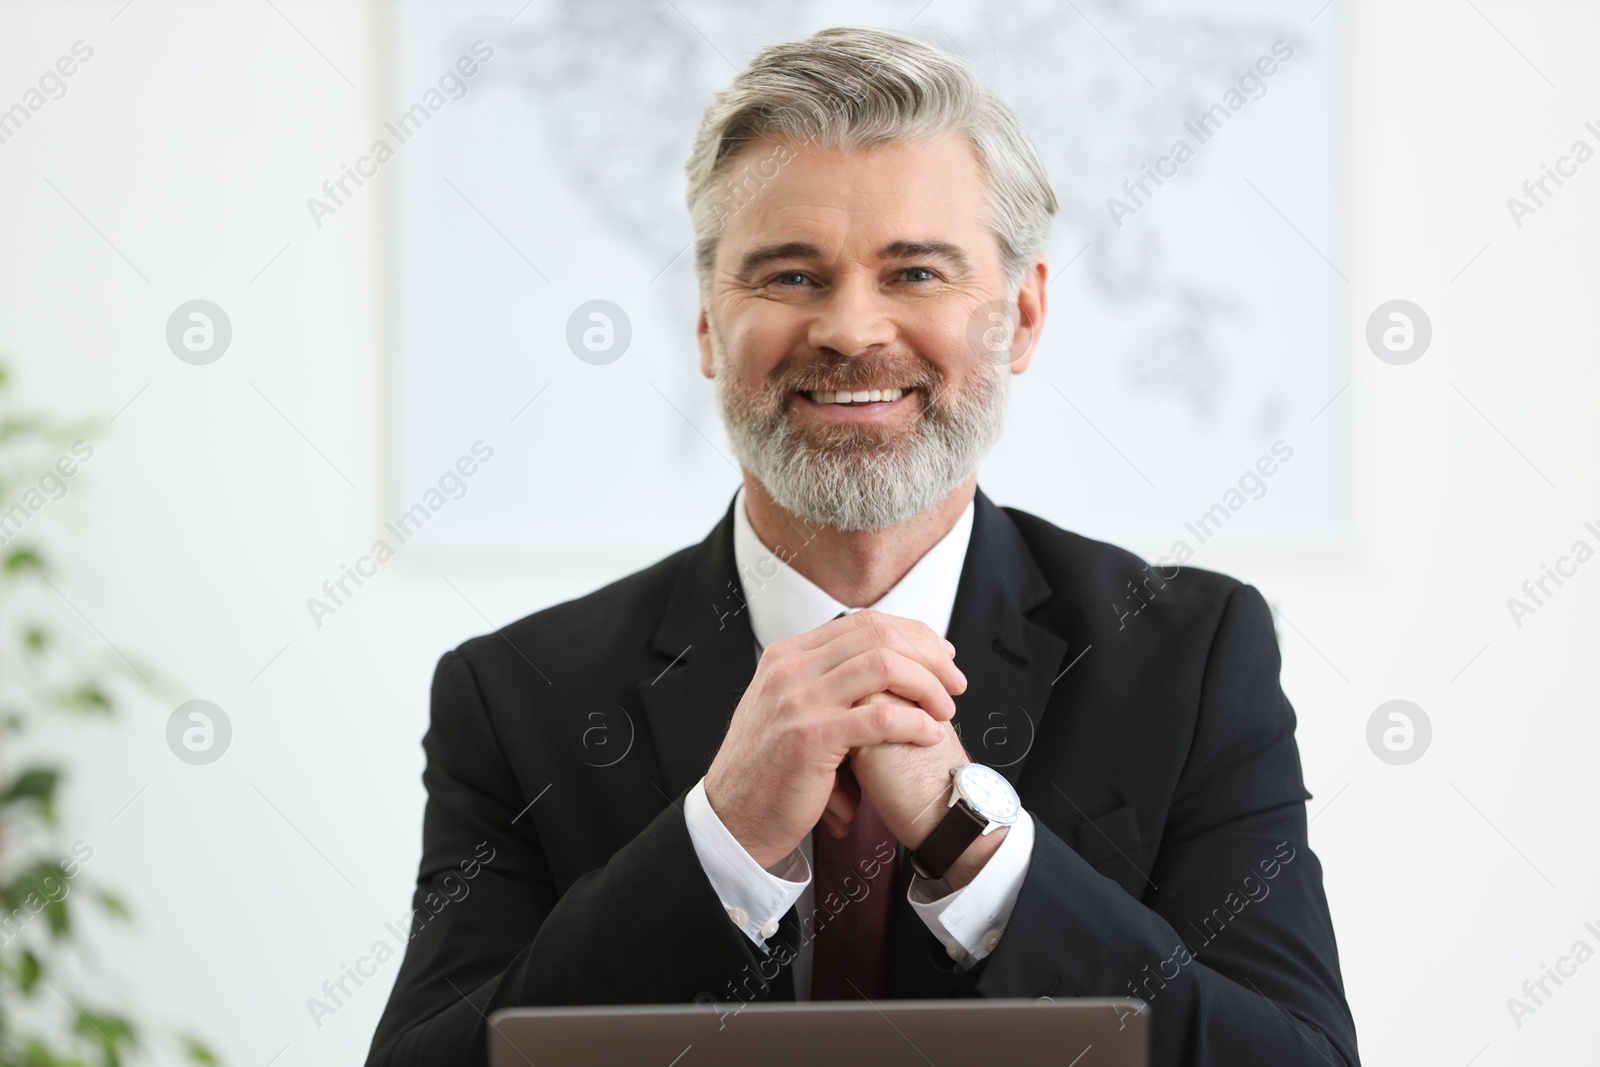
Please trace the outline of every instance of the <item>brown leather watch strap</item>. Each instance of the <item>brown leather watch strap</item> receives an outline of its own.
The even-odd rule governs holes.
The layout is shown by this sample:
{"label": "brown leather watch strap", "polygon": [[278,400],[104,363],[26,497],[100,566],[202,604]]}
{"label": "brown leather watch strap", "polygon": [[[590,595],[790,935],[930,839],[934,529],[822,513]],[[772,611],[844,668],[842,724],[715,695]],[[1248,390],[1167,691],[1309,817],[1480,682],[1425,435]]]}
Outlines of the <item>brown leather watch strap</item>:
{"label": "brown leather watch strap", "polygon": [[941,879],[949,868],[983,832],[989,822],[974,811],[964,799],[958,799],[941,821],[911,856],[912,865],[917,874],[929,879]]}

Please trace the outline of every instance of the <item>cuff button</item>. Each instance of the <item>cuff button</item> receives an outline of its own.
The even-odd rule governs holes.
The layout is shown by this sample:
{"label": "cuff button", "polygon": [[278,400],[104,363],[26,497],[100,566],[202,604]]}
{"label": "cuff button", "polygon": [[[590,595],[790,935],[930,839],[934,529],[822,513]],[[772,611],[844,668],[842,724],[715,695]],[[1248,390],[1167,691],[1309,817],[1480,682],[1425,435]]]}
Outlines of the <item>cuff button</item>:
{"label": "cuff button", "polygon": [[983,944],[987,952],[993,952],[996,948],[1001,938],[1001,931],[997,929],[992,929],[984,935]]}
{"label": "cuff button", "polygon": [[771,920],[761,927],[760,932],[763,939],[771,939],[777,932],[779,928],[779,922],[776,920]]}
{"label": "cuff button", "polygon": [[946,946],[947,955],[954,961],[961,962],[966,958],[967,954],[966,950],[958,943],[952,943]]}
{"label": "cuff button", "polygon": [[727,913],[730,919],[736,926],[743,927],[747,921],[747,915],[744,909],[737,907],[727,909]]}

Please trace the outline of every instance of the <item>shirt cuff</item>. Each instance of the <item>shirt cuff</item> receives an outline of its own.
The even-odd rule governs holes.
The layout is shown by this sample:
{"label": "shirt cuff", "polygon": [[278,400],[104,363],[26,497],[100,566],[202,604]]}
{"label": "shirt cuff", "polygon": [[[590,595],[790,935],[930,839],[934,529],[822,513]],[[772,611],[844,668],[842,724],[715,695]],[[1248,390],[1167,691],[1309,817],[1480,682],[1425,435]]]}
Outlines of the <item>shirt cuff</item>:
{"label": "shirt cuff", "polygon": [[766,940],[776,934],[779,919],[794,905],[812,879],[810,867],[799,847],[771,867],[763,869],[723,824],[707,800],[704,777],[685,795],[684,816],[695,852],[728,916],[758,948],[765,949]]}
{"label": "shirt cuff", "polygon": [[943,879],[930,880],[914,874],[907,892],[909,903],[961,970],[966,970],[994,951],[1008,923],[1030,863],[1035,834],[1033,819],[1024,809],[998,848],[967,886],[953,891]]}

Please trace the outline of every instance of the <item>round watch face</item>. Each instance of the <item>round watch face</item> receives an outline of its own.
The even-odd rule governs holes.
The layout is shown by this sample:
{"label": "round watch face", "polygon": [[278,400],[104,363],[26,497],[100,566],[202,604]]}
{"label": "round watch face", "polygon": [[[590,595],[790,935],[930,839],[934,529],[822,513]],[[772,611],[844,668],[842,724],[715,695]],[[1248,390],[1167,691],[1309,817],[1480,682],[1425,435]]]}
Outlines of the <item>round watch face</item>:
{"label": "round watch face", "polygon": [[978,814],[993,822],[1008,824],[1015,821],[1019,813],[1019,800],[1012,786],[999,772],[981,764],[969,764],[957,769],[956,784],[959,792],[969,803]]}

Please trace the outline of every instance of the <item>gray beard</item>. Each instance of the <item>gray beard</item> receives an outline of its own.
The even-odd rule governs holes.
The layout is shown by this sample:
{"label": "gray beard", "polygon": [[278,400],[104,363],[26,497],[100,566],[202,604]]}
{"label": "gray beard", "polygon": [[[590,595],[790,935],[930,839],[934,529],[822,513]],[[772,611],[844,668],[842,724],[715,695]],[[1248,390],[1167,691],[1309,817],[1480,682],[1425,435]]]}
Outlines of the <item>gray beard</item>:
{"label": "gray beard", "polygon": [[1009,393],[1010,366],[983,366],[972,378],[968,394],[951,399],[941,382],[917,393],[924,407],[903,439],[881,440],[877,430],[851,426],[832,427],[823,442],[811,440],[793,425],[785,409],[788,392],[765,396],[742,391],[713,331],[712,341],[715,396],[733,449],[742,466],[757,479],[779,505],[808,522],[845,531],[873,531],[896,525],[934,507],[966,479],[1001,436]]}

